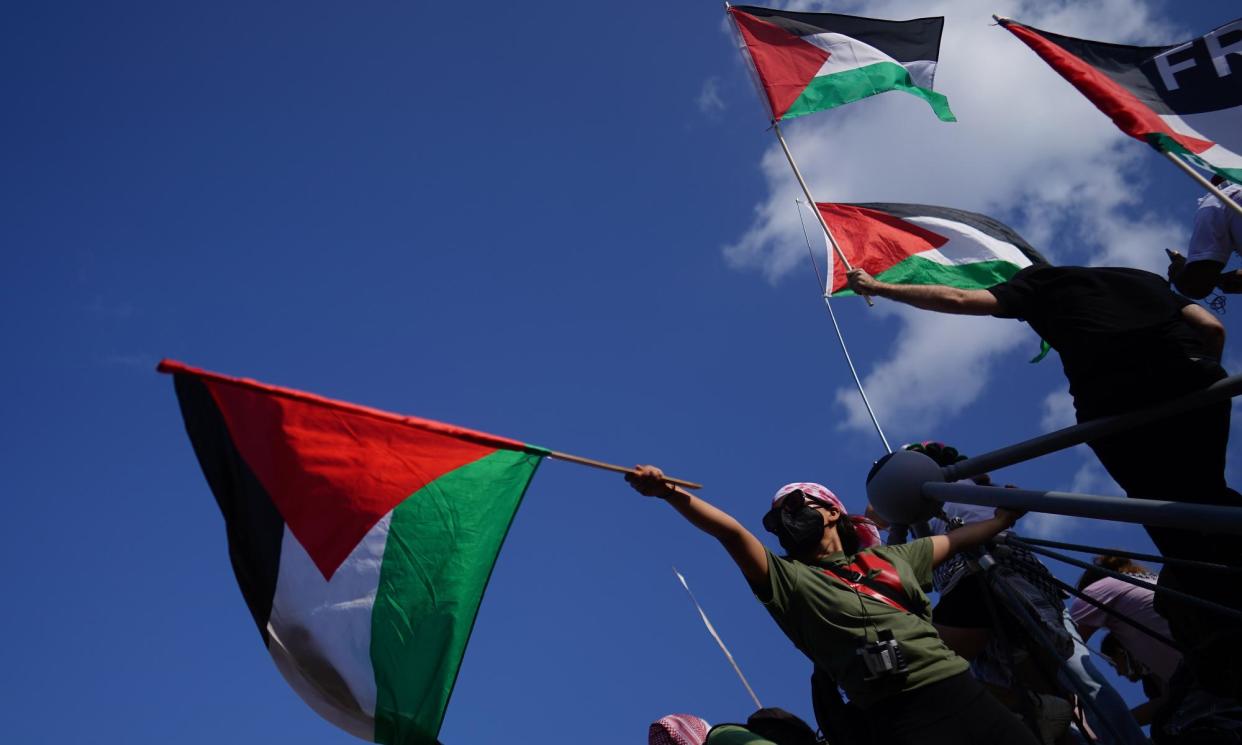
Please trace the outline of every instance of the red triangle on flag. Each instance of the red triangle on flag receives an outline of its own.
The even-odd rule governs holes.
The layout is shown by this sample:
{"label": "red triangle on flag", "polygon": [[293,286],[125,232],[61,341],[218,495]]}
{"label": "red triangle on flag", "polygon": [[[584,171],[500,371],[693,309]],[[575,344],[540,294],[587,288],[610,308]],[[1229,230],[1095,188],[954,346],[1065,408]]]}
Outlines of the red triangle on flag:
{"label": "red triangle on flag", "polygon": [[[873,275],[877,275],[915,254],[940,247],[949,242],[948,238],[884,212],[840,203],[818,203],[816,205],[840,247],[852,266],[863,269]],[[832,293],[847,288],[846,269],[842,262],[834,261]]]}
{"label": "red triangle on flag", "polygon": [[828,52],[775,25],[730,6],[728,11],[734,20],[750,55],[769,102],[773,118],[779,120],[802,94],[830,56]]}
{"label": "red triangle on flag", "polygon": [[205,379],[205,383],[226,422],[235,447],[269,495],[291,533],[305,549],[325,578],[329,579],[371,528],[397,504],[444,474],[493,453],[497,448],[437,431],[412,426],[395,416],[385,419],[357,406],[337,405],[329,400],[281,395],[252,387]]}

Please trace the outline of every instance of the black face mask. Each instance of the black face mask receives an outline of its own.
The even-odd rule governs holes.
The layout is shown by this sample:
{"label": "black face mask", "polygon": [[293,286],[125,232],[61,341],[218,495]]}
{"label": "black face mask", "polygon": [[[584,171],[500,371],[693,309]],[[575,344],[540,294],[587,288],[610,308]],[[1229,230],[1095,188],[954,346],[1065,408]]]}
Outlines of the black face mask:
{"label": "black face mask", "polygon": [[805,505],[792,510],[781,508],[773,508],[762,518],[765,529],[777,536],[782,547],[791,555],[801,554],[817,547],[822,539],[826,523],[821,511]]}

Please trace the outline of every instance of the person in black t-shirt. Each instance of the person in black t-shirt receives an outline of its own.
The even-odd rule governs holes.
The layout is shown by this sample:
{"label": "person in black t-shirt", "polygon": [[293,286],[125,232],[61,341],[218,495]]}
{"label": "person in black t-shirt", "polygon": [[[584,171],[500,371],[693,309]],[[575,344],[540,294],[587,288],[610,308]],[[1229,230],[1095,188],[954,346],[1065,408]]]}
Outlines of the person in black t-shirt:
{"label": "person in black t-shirt", "polygon": [[[1227,376],[1219,362],[1224,342],[1224,328],[1208,311],[1171,291],[1165,279],[1153,273],[1127,268],[1057,267],[1039,263],[986,290],[966,290],[940,285],[898,285],[880,282],[859,268],[849,272],[850,288],[860,295],[883,297],[927,310],[966,315],[987,315],[1024,320],[1060,354],[1079,422],[1140,409],[1202,389]],[[1242,507],[1242,497],[1225,483],[1224,470],[1231,409],[1228,400],[1089,443],[1105,468],[1130,497],[1192,502]],[[1225,665],[1242,668],[1242,634],[1225,618],[1162,597],[1157,609],[1169,619],[1174,638],[1201,654],[1187,656],[1203,683],[1242,695],[1242,671],[1231,681]],[[1194,531],[1150,527],[1146,529],[1163,555],[1242,565],[1242,551],[1226,536]],[[1170,568],[1161,574],[1161,584],[1242,609],[1242,587],[1206,573],[1177,572]]]}

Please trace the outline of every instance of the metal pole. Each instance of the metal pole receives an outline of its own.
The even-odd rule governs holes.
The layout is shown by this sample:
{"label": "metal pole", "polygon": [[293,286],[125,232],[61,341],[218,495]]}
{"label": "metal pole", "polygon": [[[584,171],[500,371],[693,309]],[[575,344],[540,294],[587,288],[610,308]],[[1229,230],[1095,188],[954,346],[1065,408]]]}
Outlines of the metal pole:
{"label": "metal pole", "polygon": [[1189,568],[1234,573],[1242,572],[1242,566],[1236,566],[1195,560],[1183,559],[1133,552],[1112,548],[1105,548],[1038,539],[1025,536],[1021,538],[1024,542],[1048,548],[1061,549],[1078,552],[1117,556],[1160,563],[1170,566],[1181,566]]}
{"label": "metal pole", "polygon": [[823,299],[840,343],[840,346],[863,402],[878,435],[887,453],[891,454],[893,451],[883,431],[867,396],[846,345],[830,301],[827,288],[825,288]]}
{"label": "metal pole", "polygon": [[1165,402],[1144,410],[1092,420],[1050,433],[1013,445],[970,458],[942,469],[946,481],[955,481],[980,475],[1003,467],[1030,460],[1047,454],[1111,435],[1242,394],[1242,375],[1234,375],[1184,397]]}
{"label": "metal pole", "polygon": [[1180,653],[1184,651],[1176,641],[1135,620],[1129,616],[1114,609],[1073,586],[1053,576],[1045,578],[1050,581],[1064,592],[1077,598],[1106,614],[1130,626],[1161,643]]}
{"label": "metal pole", "polygon": [[1237,214],[1242,215],[1242,205],[1227,197],[1221,190],[1188,164],[1174,154],[1168,151],[1161,151],[1163,155],[1189,176],[1219,199],[1226,207],[1231,209]]}
{"label": "metal pole", "polygon": [[1037,554],[1088,570],[1094,570],[1129,584],[1169,596],[1231,618],[1242,622],[1242,611],[1179,591],[1147,582],[1136,577],[1075,559],[1075,558],[1026,543],[1016,536],[1002,535],[994,539],[999,543],[1017,546]]}
{"label": "metal pole", "polygon": [[1185,529],[1201,532],[1242,534],[1242,508],[1156,500],[1100,496],[1062,492],[978,486],[972,484],[927,482],[922,486],[922,493],[925,498],[941,502],[952,502],[1025,511],[1034,511],[1163,527]]}
{"label": "metal pole", "polygon": [[[839,257],[847,271],[852,270],[852,266],[835,239],[816,203],[794,159],[781,130],[778,122],[773,121],[772,127],[795,176],[805,196],[813,210],[824,233],[837,256]],[[869,306],[874,304],[870,297],[864,296]]]}
{"label": "metal pole", "polygon": [[[828,273],[826,279],[821,277],[814,256],[806,230],[800,206],[802,200],[796,200],[799,204],[798,213],[801,227],[807,243],[808,251],[815,274],[822,293],[824,302],[839,341],[840,346],[865,407],[887,453],[891,454],[893,451],[879,423],[853,362],[831,304],[830,291],[832,256],[830,251],[826,251]],[[817,207],[813,203],[809,206],[818,214]]]}

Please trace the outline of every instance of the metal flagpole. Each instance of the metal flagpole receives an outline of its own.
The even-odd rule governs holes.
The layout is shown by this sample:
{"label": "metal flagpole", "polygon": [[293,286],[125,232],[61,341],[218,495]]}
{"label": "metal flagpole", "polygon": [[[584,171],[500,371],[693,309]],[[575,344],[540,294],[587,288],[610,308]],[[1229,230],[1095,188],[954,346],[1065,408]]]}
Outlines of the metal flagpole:
{"label": "metal flagpole", "polygon": [[[832,255],[831,251],[826,252],[827,264],[825,277],[821,277],[813,253],[802,216],[799,210],[799,218],[807,245],[812,265],[816,275],[817,283],[820,287],[824,303],[827,309],[842,351],[859,393],[866,409],[887,453],[893,452],[887,439],[884,434],[864,389],[847,347],[830,301],[832,270]],[[812,202],[811,209],[817,211],[817,207]],[[802,200],[795,200],[800,205]]]}
{"label": "metal flagpole", "polygon": [[[792,171],[832,250],[843,264],[848,273],[853,267],[836,240],[819,209],[783,135],[782,131],[770,108],[767,106],[773,130]],[[892,454],[892,450],[883,432],[862,386],[861,382],[844,341],[842,333],[829,300],[832,273],[830,270],[825,281],[821,282],[824,301],[840,343],[840,345],[868,413],[879,436],[887,452]],[[864,299],[869,307],[875,306],[872,298],[864,295]],[[731,5],[727,0],[724,4],[727,12]],[[764,100],[763,90],[759,90],[760,99]],[[748,67],[751,62],[747,59]],[[808,250],[810,249],[808,237]]]}
{"label": "metal flagpole", "polygon": [[721,649],[754,703],[757,709],[763,708],[757,696],[751,687],[728,649],[724,643],[701,606],[690,589],[684,577],[674,566],[673,571],[689,596],[709,632]]}
{"label": "metal flagpole", "polygon": [[828,292],[826,289],[823,298],[824,302],[840,343],[841,348],[862,400],[877,433],[887,453],[891,454],[893,451],[883,431],[873,410],[847,348],[830,301]]}
{"label": "metal flagpole", "polygon": [[1221,190],[1183,160],[1172,153],[1167,151],[1161,151],[1171,162],[1219,199],[1224,205],[1242,216],[1242,205],[1225,195]]}

